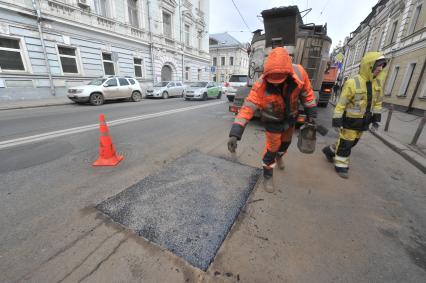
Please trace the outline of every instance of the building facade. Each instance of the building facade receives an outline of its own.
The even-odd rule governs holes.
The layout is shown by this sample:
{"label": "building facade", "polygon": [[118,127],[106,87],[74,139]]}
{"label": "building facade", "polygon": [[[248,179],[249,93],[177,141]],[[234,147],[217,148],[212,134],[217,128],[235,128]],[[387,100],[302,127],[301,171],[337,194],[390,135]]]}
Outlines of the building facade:
{"label": "building facade", "polygon": [[351,77],[358,73],[360,60],[367,51],[381,51],[390,60],[387,68],[388,74],[384,87],[385,103],[393,104],[404,110],[426,110],[426,77],[425,73],[426,59],[426,5],[425,0],[379,0],[371,12],[355,31],[345,41],[344,47],[345,55],[343,77]]}
{"label": "building facade", "polygon": [[249,60],[246,47],[233,37],[227,33],[222,33],[220,34],[211,34],[209,41],[209,49],[211,61],[211,79],[217,82],[227,82],[231,75],[248,75],[248,64]]}
{"label": "building facade", "polygon": [[209,0],[0,0],[0,100],[26,99],[65,95],[67,87],[84,84],[94,78],[111,75],[130,76],[136,77],[143,87],[161,80],[187,80],[208,79],[210,69],[210,58],[208,52],[208,30]]}

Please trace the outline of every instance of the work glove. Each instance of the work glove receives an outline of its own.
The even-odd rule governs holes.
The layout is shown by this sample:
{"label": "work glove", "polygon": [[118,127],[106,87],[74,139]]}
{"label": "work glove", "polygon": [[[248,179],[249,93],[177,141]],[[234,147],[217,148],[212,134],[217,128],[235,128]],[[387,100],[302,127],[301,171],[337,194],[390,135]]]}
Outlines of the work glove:
{"label": "work glove", "polygon": [[343,119],[341,118],[333,118],[332,121],[332,127],[334,127],[339,128],[343,126]]}
{"label": "work glove", "polygon": [[377,131],[379,127],[379,123],[375,122],[373,122],[372,125],[373,129]]}
{"label": "work glove", "polygon": [[304,111],[307,117],[307,121],[313,123],[314,123],[314,119],[317,118],[317,108],[315,107],[311,107],[313,108],[305,108]]}
{"label": "work glove", "polygon": [[372,117],[372,123],[376,123],[381,122],[381,113],[374,113]]}
{"label": "work glove", "polygon": [[237,146],[237,137],[233,136],[231,136],[228,141],[228,149],[231,153],[235,153]]}

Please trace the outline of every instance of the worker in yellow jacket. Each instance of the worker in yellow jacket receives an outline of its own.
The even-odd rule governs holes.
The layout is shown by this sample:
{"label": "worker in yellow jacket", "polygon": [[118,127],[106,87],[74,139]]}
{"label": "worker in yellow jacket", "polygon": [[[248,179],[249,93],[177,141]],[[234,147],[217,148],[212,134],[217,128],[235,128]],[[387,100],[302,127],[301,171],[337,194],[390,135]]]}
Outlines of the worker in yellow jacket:
{"label": "worker in yellow jacket", "polygon": [[380,52],[369,52],[361,59],[359,74],[345,82],[338,102],[335,108],[332,121],[333,127],[339,127],[339,137],[336,143],[323,148],[323,153],[330,162],[334,161],[335,169],[339,176],[343,178],[348,178],[349,162],[349,157],[351,153],[351,149],[358,143],[363,131],[367,131],[371,123],[376,129],[381,119],[381,115],[383,92],[383,84],[387,73],[383,71],[387,63],[385,58]]}

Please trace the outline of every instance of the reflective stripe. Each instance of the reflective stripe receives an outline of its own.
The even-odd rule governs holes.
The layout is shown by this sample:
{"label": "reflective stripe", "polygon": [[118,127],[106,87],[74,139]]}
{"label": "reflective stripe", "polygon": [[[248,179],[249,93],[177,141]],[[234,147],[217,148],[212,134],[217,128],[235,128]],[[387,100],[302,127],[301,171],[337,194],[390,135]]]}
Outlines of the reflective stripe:
{"label": "reflective stripe", "polygon": [[308,93],[304,91],[302,91],[301,93],[300,91],[300,96],[305,97],[309,96],[308,95]]}
{"label": "reflective stripe", "polygon": [[236,117],[234,121],[234,123],[237,123],[243,126],[245,126],[248,122],[248,120],[243,118]]}
{"label": "reflective stripe", "polygon": [[247,106],[248,107],[254,111],[256,111],[258,108],[254,103],[249,101],[245,101],[243,104],[243,106]]}
{"label": "reflective stripe", "polygon": [[343,116],[343,112],[339,113],[338,112],[334,112],[333,117],[334,118],[342,118]]}
{"label": "reflective stripe", "polygon": [[272,163],[273,164],[268,165],[263,162],[262,163],[262,167],[266,167],[268,169],[272,169],[276,166],[276,162]]}
{"label": "reflective stripe", "polygon": [[347,165],[349,164],[339,163],[335,163],[335,165],[334,163],[335,167],[346,168],[350,167]]}
{"label": "reflective stripe", "polygon": [[301,82],[302,80],[303,82],[302,75],[299,68],[297,64],[293,64],[293,67],[295,71],[297,77]]}
{"label": "reflective stripe", "polygon": [[314,106],[316,105],[316,103],[314,99],[313,101],[304,103],[302,104],[307,107]]}
{"label": "reflective stripe", "polygon": [[347,157],[343,157],[336,155],[335,157],[335,161],[346,162],[347,162],[349,158]]}
{"label": "reflective stripe", "polygon": [[361,84],[359,79],[358,76],[355,76],[354,78],[356,90],[359,91],[361,90]]}

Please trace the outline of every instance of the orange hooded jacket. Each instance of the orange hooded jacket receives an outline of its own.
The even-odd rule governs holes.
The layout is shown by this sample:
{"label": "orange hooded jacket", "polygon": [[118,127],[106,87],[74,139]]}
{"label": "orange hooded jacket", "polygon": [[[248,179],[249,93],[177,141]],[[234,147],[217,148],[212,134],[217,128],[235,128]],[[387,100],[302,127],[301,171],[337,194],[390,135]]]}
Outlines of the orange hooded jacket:
{"label": "orange hooded jacket", "polygon": [[[286,49],[279,47],[272,50],[265,62],[263,75],[260,78],[253,86],[249,94],[234,121],[230,136],[235,136],[240,139],[246,125],[252,118],[258,109],[279,118],[281,125],[291,119],[295,120],[298,113],[298,103],[299,98],[306,110],[313,109],[316,105],[315,97],[307,73],[301,65],[292,64],[291,59]],[[284,83],[280,85],[281,93],[271,86],[265,79],[269,74],[287,74],[287,78]],[[266,122],[265,126],[267,131],[276,132],[283,131],[282,127],[273,126],[269,125],[272,122]]]}

